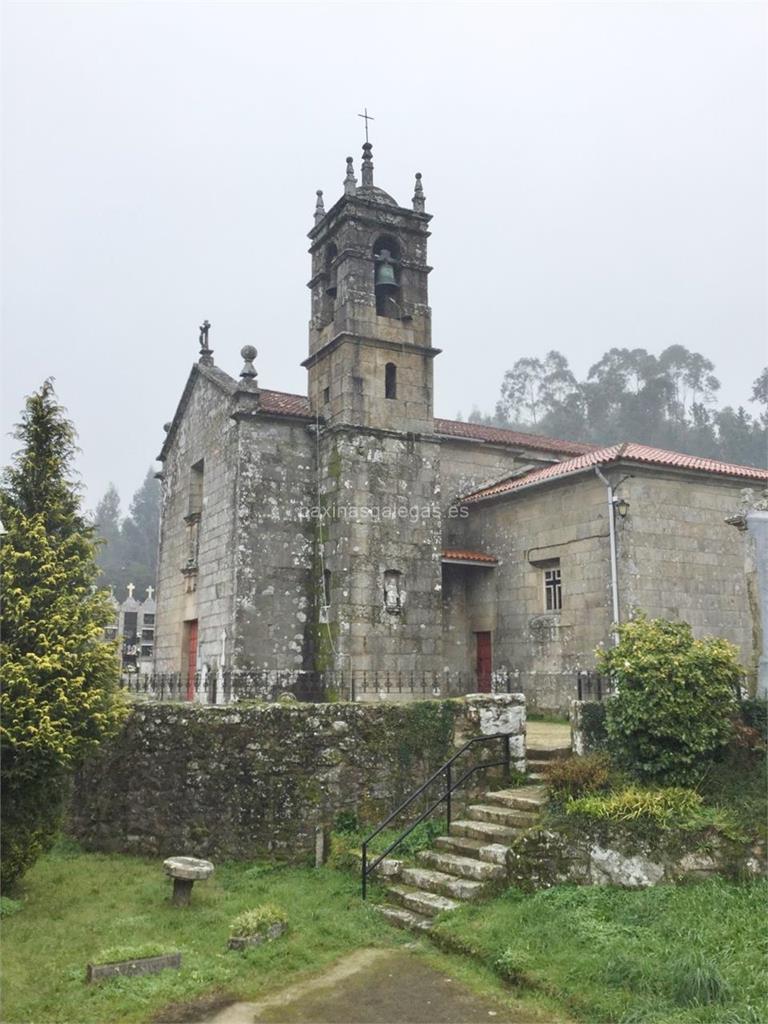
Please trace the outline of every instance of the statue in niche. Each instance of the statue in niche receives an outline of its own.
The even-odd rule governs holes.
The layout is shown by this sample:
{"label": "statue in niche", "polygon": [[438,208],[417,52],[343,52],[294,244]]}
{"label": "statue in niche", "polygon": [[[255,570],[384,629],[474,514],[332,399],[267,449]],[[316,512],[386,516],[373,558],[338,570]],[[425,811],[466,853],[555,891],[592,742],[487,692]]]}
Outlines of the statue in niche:
{"label": "statue in niche", "polygon": [[399,614],[402,610],[405,598],[405,594],[401,584],[401,575],[399,571],[390,570],[385,572],[384,577],[384,606],[386,611],[391,614]]}

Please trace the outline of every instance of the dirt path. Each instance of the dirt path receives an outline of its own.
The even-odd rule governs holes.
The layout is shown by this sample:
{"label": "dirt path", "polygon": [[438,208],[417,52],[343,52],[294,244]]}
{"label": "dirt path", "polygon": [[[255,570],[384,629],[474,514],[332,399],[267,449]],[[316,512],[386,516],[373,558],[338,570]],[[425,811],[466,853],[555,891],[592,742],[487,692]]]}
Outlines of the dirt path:
{"label": "dirt path", "polygon": [[208,1018],[203,1024],[481,1024],[541,1024],[541,1018],[511,1011],[495,1000],[477,995],[442,971],[435,968],[416,952],[369,949],[359,951],[347,957],[316,978],[291,986],[259,1001],[236,1003]]}

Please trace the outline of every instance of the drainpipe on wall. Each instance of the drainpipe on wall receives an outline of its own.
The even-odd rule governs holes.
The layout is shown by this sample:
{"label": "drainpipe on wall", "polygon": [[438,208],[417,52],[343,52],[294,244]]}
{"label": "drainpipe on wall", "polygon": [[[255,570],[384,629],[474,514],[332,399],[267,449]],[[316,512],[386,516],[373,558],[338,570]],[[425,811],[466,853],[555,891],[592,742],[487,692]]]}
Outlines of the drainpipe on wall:
{"label": "drainpipe on wall", "polygon": [[[617,556],[617,547],[616,542],[614,492],[613,487],[599,466],[594,466],[595,473],[605,486],[607,491],[611,576],[612,604],[613,621],[618,627],[619,621],[619,602]],[[618,643],[618,634],[614,628],[612,634],[614,646]]]}

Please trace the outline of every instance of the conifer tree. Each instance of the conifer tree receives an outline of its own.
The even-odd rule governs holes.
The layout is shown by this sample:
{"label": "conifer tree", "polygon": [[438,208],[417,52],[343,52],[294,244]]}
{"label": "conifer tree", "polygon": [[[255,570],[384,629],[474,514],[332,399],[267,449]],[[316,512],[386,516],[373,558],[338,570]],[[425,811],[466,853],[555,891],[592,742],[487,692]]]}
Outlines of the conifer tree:
{"label": "conifer tree", "polygon": [[2,580],[3,599],[0,680],[0,735],[2,739],[2,884],[12,884],[51,843],[58,828],[69,771],[120,723],[124,707],[117,690],[119,671],[114,647],[103,641],[103,629],[112,616],[104,592],[93,587],[98,571],[95,563],[93,531],[81,512],[79,490],[72,477],[72,463],[76,448],[76,433],[56,398],[52,381],[48,380],[28,400],[15,434],[21,445],[0,486],[0,517],[4,525]]}

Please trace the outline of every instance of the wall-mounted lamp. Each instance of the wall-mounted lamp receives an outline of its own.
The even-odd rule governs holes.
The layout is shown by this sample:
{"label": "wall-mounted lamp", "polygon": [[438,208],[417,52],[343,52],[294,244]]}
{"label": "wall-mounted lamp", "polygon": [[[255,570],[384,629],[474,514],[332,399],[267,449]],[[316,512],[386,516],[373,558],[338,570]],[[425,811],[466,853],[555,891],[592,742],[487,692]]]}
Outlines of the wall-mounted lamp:
{"label": "wall-mounted lamp", "polygon": [[630,506],[629,502],[623,498],[614,498],[613,503],[615,509],[619,516],[623,519],[627,516]]}

